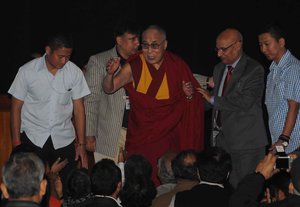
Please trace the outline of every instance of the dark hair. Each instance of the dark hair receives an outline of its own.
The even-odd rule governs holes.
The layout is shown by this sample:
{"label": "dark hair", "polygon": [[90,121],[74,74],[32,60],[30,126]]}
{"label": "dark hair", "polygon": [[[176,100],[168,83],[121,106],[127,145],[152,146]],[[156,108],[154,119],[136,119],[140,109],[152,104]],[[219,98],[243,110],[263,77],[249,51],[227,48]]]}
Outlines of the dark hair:
{"label": "dark hair", "polygon": [[105,195],[109,196],[113,194],[116,190],[119,182],[121,182],[122,177],[121,176],[121,171],[119,167],[112,160],[108,159],[102,159],[95,164],[92,170],[91,180],[92,184],[92,192],[95,194],[101,195]]}
{"label": "dark hair", "polygon": [[231,157],[229,153],[228,153],[223,149],[219,147],[211,147],[206,150],[199,153],[197,161],[197,165],[199,172],[200,177],[200,181],[205,181],[209,182],[222,184],[227,180],[228,176],[231,171],[232,167]]}
{"label": "dark hair", "polygon": [[74,169],[68,174],[67,179],[67,190],[66,188],[67,196],[68,196],[74,199],[76,199],[87,196],[90,192],[91,194],[91,183],[90,178],[88,174],[88,170],[83,168],[81,169]]}
{"label": "dark hair", "polygon": [[124,35],[126,33],[134,34],[139,35],[140,33],[140,29],[138,25],[134,20],[125,18],[121,18],[123,19],[119,19],[119,20],[116,24],[113,29],[114,36],[116,39],[116,37]]}
{"label": "dark hair", "polygon": [[259,35],[264,33],[268,33],[274,38],[278,41],[281,38],[285,38],[286,36],[286,35],[282,29],[282,28],[278,23],[274,22],[270,22],[268,23],[261,28],[260,27]]}
{"label": "dark hair", "polygon": [[267,186],[269,187],[271,196],[276,197],[276,194],[277,196],[279,190],[280,190],[284,193],[286,197],[289,195],[290,174],[290,173],[287,172],[282,170],[274,175],[268,180],[267,181]]}
{"label": "dark hair", "polygon": [[[189,149],[190,150],[185,150],[178,153],[178,154],[172,161],[172,167],[174,175],[176,179],[181,179],[198,180],[198,173],[197,175],[198,170],[196,165],[197,153],[195,150]],[[193,163],[189,162],[187,162],[187,159],[185,159],[189,157],[193,157],[195,158]]]}
{"label": "dark hair", "polygon": [[40,184],[44,177],[45,169],[44,163],[42,161],[36,154],[28,152],[17,152],[12,154],[2,169],[2,174],[3,182],[7,189],[9,195],[11,199],[17,199],[23,197],[31,197],[38,194],[40,189]]}
{"label": "dark hair", "polygon": [[122,202],[122,206],[127,207],[148,207],[152,205],[152,201],[155,197],[157,192],[154,184],[151,178],[152,168],[151,164],[144,156],[140,155],[131,155],[125,163],[125,183],[123,188],[120,194],[120,198]]}
{"label": "dark hair", "polygon": [[49,37],[47,46],[48,45],[51,49],[52,51],[56,50],[60,48],[73,48],[73,36],[69,33],[64,34],[62,33],[58,33]]}

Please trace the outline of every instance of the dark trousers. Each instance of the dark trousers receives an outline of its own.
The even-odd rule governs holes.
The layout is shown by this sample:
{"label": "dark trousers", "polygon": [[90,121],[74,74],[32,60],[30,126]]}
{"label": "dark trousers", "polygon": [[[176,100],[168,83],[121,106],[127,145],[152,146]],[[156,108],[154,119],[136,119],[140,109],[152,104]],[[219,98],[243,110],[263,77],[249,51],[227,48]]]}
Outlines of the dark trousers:
{"label": "dark trousers", "polygon": [[265,154],[265,147],[259,147],[254,149],[250,149],[232,150],[227,144],[224,140],[225,139],[223,134],[221,130],[220,132],[216,138],[216,144],[218,147],[222,147],[224,149],[230,154],[232,161],[232,171],[229,178],[229,181],[233,188],[236,188],[239,182],[247,175],[255,171],[256,167],[260,160],[264,158]]}
{"label": "dark trousers", "polygon": [[52,140],[50,135],[43,147],[41,148],[33,144],[29,139],[25,133],[21,133],[21,143],[26,145],[32,149],[45,163],[49,164],[50,168],[54,162],[55,162],[60,156],[61,160],[68,159],[68,164],[61,170],[60,175],[61,180],[63,184],[64,193],[68,185],[66,185],[67,177],[70,171],[76,168],[75,155],[75,147],[74,142],[64,147],[55,150],[53,146]]}

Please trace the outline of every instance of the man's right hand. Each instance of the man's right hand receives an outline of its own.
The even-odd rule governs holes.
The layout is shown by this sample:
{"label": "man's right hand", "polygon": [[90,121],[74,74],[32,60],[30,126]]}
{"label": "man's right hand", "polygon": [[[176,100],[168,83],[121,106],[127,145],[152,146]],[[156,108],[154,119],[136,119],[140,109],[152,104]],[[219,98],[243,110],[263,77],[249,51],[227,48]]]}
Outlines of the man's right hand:
{"label": "man's right hand", "polygon": [[94,152],[96,148],[96,140],[95,136],[86,136],[86,150],[89,151]]}
{"label": "man's right hand", "polygon": [[106,65],[106,68],[107,74],[112,75],[116,72],[120,65],[120,58],[110,58]]}

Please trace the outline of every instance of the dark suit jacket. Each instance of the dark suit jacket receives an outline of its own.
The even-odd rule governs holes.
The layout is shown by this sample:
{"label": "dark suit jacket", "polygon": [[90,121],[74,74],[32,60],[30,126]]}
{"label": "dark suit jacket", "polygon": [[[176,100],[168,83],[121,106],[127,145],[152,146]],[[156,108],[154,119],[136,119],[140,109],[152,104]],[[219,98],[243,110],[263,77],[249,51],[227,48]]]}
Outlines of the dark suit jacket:
{"label": "dark suit jacket", "polygon": [[190,190],[186,191],[179,192],[176,194],[175,201],[175,207],[197,207],[201,206],[218,207],[227,207],[229,202],[230,195],[230,191],[228,189],[217,186],[204,184],[198,184]]}
{"label": "dark suit jacket", "polygon": [[267,139],[265,124],[263,119],[262,102],[262,96],[264,92],[264,67],[256,61],[245,54],[242,54],[241,58],[232,72],[230,81],[229,81],[222,97],[218,97],[217,95],[225,68],[224,64],[220,63],[215,66],[213,75],[215,84],[214,97],[214,108],[213,112],[214,118],[216,110],[220,110],[222,115],[221,118],[222,130],[225,142],[228,147],[233,150],[238,150],[259,148],[267,145],[268,140]]}
{"label": "dark suit jacket", "polygon": [[87,205],[84,206],[86,207],[118,207],[122,206],[120,205],[113,199],[109,197],[95,197],[94,199],[90,201]]}
{"label": "dark suit jacket", "polygon": [[16,200],[11,200],[13,201],[9,201],[4,205],[2,206],[6,207],[40,207],[40,204],[30,201]]}

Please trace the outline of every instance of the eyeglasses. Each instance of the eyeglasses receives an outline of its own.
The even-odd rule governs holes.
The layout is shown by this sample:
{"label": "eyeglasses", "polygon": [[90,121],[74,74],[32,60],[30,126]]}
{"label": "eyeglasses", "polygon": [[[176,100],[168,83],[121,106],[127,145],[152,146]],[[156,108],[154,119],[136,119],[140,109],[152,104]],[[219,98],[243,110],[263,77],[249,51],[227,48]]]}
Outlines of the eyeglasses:
{"label": "eyeglasses", "polygon": [[152,49],[159,49],[162,44],[165,40],[164,40],[160,43],[152,43],[150,44],[143,42],[141,44],[142,49],[149,49],[150,46]]}
{"label": "eyeglasses", "polygon": [[227,47],[219,47],[221,48],[216,47],[215,50],[217,52],[219,52],[220,51],[224,53],[235,44],[238,42],[239,42],[241,41],[237,41],[231,44]]}

